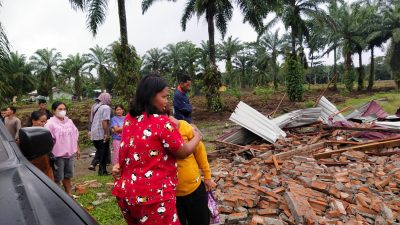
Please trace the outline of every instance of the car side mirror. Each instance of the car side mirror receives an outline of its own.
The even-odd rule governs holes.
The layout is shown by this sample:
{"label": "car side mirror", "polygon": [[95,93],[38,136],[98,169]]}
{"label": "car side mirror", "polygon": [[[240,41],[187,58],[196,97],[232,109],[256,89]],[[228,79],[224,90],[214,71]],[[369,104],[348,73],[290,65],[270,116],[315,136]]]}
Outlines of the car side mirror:
{"label": "car side mirror", "polygon": [[54,141],[50,131],[45,128],[39,127],[26,127],[19,130],[19,146],[24,156],[29,160],[31,160],[43,155],[47,154],[51,152],[54,145]]}

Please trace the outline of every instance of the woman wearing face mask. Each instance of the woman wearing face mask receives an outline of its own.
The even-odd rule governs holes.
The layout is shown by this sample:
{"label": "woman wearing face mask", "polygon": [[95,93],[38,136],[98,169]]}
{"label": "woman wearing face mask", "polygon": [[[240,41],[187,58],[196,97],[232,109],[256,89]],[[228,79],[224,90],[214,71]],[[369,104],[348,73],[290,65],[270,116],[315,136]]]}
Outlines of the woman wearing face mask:
{"label": "woman wearing face mask", "polygon": [[66,105],[61,102],[57,101],[52,104],[52,108],[54,116],[49,119],[45,125],[46,128],[49,129],[55,141],[55,144],[53,148],[52,152],[55,158],[55,169],[54,173],[55,177],[55,182],[60,185],[62,184],[67,194],[72,195],[72,189],[71,178],[73,177],[74,169],[74,157],[80,158],[80,150],[78,144],[79,133],[77,129],[72,120],[66,117]]}

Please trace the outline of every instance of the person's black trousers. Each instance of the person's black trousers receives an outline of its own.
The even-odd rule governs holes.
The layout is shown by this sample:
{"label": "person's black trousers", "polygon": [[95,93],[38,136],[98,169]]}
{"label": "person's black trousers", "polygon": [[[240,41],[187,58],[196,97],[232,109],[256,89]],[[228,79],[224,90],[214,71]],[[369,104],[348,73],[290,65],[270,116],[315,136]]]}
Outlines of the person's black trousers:
{"label": "person's black trousers", "polygon": [[110,152],[110,146],[109,141],[105,142],[103,141],[105,140],[94,140],[93,143],[96,149],[97,150],[94,158],[91,164],[95,166],[98,162],[99,163],[99,167],[98,174],[100,175],[107,174],[107,164],[109,156],[108,156]]}
{"label": "person's black trousers", "polygon": [[178,215],[181,225],[209,225],[210,221],[210,213],[208,208],[208,204],[207,193],[203,181],[200,186],[192,193],[186,196],[181,197],[177,196],[177,207]]}

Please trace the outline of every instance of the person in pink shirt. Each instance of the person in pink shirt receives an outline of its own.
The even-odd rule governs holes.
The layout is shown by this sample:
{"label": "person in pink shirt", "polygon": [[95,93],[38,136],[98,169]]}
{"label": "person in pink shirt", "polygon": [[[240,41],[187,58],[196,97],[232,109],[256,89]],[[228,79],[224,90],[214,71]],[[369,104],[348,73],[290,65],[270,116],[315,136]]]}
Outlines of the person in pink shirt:
{"label": "person in pink shirt", "polygon": [[46,128],[49,129],[52,135],[55,142],[52,152],[55,158],[55,162],[54,165],[55,169],[54,174],[56,183],[64,186],[66,193],[72,196],[72,187],[71,178],[73,177],[74,169],[74,160],[75,156],[79,161],[80,155],[80,150],[78,144],[79,133],[77,129],[72,120],[66,117],[66,106],[63,102],[57,101],[52,104],[52,108],[54,116],[49,119],[45,125]]}

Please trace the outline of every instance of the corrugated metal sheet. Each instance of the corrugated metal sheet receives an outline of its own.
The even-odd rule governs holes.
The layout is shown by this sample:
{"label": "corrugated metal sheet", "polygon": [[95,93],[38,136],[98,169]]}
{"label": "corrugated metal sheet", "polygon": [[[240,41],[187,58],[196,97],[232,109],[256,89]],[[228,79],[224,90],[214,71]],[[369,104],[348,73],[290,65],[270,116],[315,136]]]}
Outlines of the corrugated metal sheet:
{"label": "corrugated metal sheet", "polygon": [[282,115],[272,120],[275,124],[281,128],[286,128],[297,127],[305,125],[314,123],[315,122],[320,118],[322,110],[321,108],[307,108],[309,109],[296,110]]}
{"label": "corrugated metal sheet", "polygon": [[387,128],[396,129],[400,129],[400,122],[375,122],[376,125]]}
{"label": "corrugated metal sheet", "polygon": [[340,111],[335,107],[337,106],[333,105],[328,99],[326,99],[323,95],[318,103],[318,107],[321,108],[322,108],[321,117],[322,120],[324,124],[331,124],[331,122],[341,121],[345,121],[346,119],[341,113],[337,113]]}
{"label": "corrugated metal sheet", "polygon": [[240,101],[235,110],[231,115],[230,120],[245,128],[264,139],[272,143],[276,142],[278,138],[286,137],[286,133],[282,130],[274,123],[265,116],[251,107],[246,104]]}
{"label": "corrugated metal sheet", "polygon": [[355,110],[344,118],[349,119],[361,119],[361,120],[365,117],[367,117],[366,121],[369,118],[378,118],[382,119],[387,117],[389,114],[385,112],[381,106],[375,101],[371,101],[363,105],[358,109]]}
{"label": "corrugated metal sheet", "polygon": [[246,145],[258,139],[260,139],[260,137],[259,137],[250,131],[242,127],[238,129],[237,129],[230,133],[220,137],[220,138],[217,139],[224,142],[226,142],[239,145]]}

